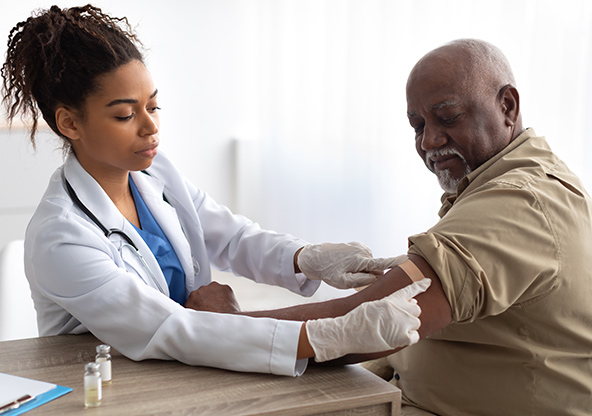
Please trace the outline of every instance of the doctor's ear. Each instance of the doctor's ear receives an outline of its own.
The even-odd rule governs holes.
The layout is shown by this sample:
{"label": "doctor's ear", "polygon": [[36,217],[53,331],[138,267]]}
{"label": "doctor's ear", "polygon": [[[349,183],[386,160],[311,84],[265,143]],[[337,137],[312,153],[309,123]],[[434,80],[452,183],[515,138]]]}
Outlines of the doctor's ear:
{"label": "doctor's ear", "polygon": [[76,140],[80,138],[80,133],[77,127],[79,118],[76,113],[72,110],[66,107],[59,107],[55,113],[56,124],[58,129],[63,135],[67,137],[71,140]]}

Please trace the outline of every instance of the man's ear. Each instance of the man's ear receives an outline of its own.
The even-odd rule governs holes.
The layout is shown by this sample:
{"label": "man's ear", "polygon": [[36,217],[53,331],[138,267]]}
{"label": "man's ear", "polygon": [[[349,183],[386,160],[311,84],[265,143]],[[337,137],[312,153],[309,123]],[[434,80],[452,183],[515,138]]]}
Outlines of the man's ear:
{"label": "man's ear", "polygon": [[506,126],[511,127],[515,125],[519,119],[520,115],[520,111],[519,94],[516,88],[508,84],[501,88],[499,94],[501,101],[502,110],[505,118],[505,122]]}
{"label": "man's ear", "polygon": [[55,113],[56,124],[58,129],[63,135],[67,137],[71,140],[76,140],[80,138],[80,131],[78,130],[77,123],[78,117],[73,111],[66,107],[59,107]]}

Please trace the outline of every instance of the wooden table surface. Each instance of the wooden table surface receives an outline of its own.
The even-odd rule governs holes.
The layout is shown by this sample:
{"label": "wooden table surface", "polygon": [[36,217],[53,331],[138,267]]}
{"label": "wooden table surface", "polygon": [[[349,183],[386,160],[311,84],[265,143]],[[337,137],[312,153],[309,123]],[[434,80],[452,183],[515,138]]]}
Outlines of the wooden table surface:
{"label": "wooden table surface", "polygon": [[251,373],[240,373],[204,367],[194,367],[173,361],[148,360],[140,362],[129,360],[113,349],[113,384],[103,388],[103,401],[100,407],[84,409],[83,365],[94,360],[96,345],[102,344],[93,335],[69,335],[0,342],[0,372],[40,380],[73,388],[72,392],[30,411],[25,415],[66,415],[83,414],[87,416],[114,415],[308,415],[316,414],[337,415],[399,415],[401,391],[359,366],[330,367],[309,367],[303,376],[295,378]]}

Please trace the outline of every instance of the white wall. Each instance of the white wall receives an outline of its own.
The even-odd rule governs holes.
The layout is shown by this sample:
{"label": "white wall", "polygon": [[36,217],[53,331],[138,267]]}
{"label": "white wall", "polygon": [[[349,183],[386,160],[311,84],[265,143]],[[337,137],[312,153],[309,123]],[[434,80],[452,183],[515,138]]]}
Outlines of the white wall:
{"label": "white wall", "polygon": [[0,183],[0,249],[6,245],[9,241],[23,239],[26,226],[46,187],[51,174],[62,162],[62,153],[59,148],[60,144],[46,131],[42,132],[39,137],[38,153],[34,154],[32,147],[28,144],[28,133],[17,130],[10,132],[0,129],[0,172],[2,176]]}
{"label": "white wall", "polygon": [[[94,3],[115,16],[127,16],[145,45],[147,62],[159,91],[161,111],[161,148],[175,159],[180,169],[196,184],[211,194],[215,199],[269,227],[314,240],[360,239],[378,248],[378,255],[398,254],[405,248],[407,236],[434,223],[440,189],[412,150],[412,135],[404,116],[404,83],[412,63],[431,48],[457,37],[482,37],[502,47],[513,65],[523,99],[524,122],[546,136],[558,153],[592,187],[592,168],[586,159],[592,147],[585,135],[592,115],[591,51],[592,2],[536,0],[447,0],[191,0],[98,0]],[[41,137],[39,153],[31,155],[24,132],[14,132],[10,137],[0,134],[2,193],[0,208],[1,244],[10,239],[23,237],[24,226],[53,168],[61,158]],[[26,19],[34,8],[49,7],[53,1],[24,0],[3,4],[0,16],[0,45],[5,45],[7,34],[17,21]],[[342,102],[346,121],[340,126],[333,115],[314,118],[316,109],[324,110]],[[262,138],[287,142],[280,153],[260,152]],[[349,79],[333,77],[339,62],[325,61],[327,53],[343,57]],[[357,125],[353,122],[369,89],[375,94],[367,100],[377,109],[366,114]],[[353,140],[366,134],[376,136],[371,147]],[[287,184],[280,194],[273,186],[262,191],[262,185]],[[384,36],[383,44],[371,41],[379,30]],[[341,90],[341,83],[358,79],[359,83]],[[273,174],[257,168],[263,164],[275,167]],[[333,141],[339,150],[325,158]],[[325,119],[338,127],[328,132]],[[397,193],[406,195],[403,199],[386,199]],[[361,193],[349,194],[351,182]],[[55,1],[64,8],[72,2]],[[341,143],[336,131],[346,137]],[[246,156],[237,162],[236,155]]]}
{"label": "white wall", "polygon": [[[143,42],[147,62],[159,91],[161,114],[161,148],[176,160],[180,169],[195,183],[206,190],[220,202],[233,207],[235,200],[233,138],[240,134],[241,126],[248,121],[250,113],[244,110],[247,98],[245,75],[241,72],[246,58],[243,46],[244,38],[237,36],[243,23],[243,5],[248,4],[239,0],[176,1],[134,0],[129,1],[99,0],[93,3],[114,16],[127,16]],[[50,174],[61,161],[61,154],[52,150],[58,146],[49,131],[38,138],[39,148],[36,154],[27,143],[27,132],[17,129],[9,133],[0,126],[0,169],[3,179],[0,183],[0,249],[7,241],[23,237],[26,224],[44,189]],[[54,1],[23,0],[3,3],[0,15],[0,50],[4,59],[9,30],[18,22],[24,20],[35,10],[57,4],[61,7],[71,7],[73,2]]]}

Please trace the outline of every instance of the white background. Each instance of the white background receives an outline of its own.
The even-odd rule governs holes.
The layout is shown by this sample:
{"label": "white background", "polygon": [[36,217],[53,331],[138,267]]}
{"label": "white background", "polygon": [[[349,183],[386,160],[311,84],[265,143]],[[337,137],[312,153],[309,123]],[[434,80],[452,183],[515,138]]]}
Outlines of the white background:
{"label": "white background", "polygon": [[[167,152],[190,179],[222,203],[274,230],[287,232],[313,242],[358,240],[367,244],[380,256],[396,255],[406,251],[408,235],[426,230],[435,221],[441,192],[433,175],[426,169],[414,150],[413,133],[405,118],[405,81],[412,66],[424,53],[450,40],[472,36],[492,42],[505,52],[514,69],[521,97],[524,124],[545,135],[556,153],[592,188],[592,166],[586,162],[592,148],[586,127],[592,115],[592,1],[478,0],[195,0],[191,1],[99,0],[94,3],[115,16],[127,16],[144,43],[147,64],[159,90],[161,113],[161,149]],[[0,245],[24,235],[24,228],[53,170],[62,160],[50,133],[43,133],[36,156],[26,142],[26,132],[15,130],[0,133],[1,164]],[[0,18],[0,42],[5,45],[9,30],[38,7],[48,7],[54,2],[24,0],[3,3]],[[57,1],[61,8],[76,4]]]}

